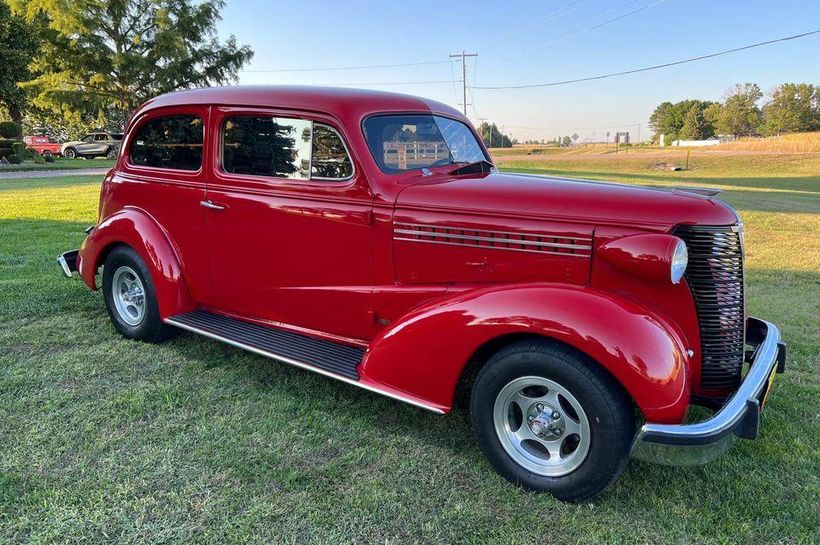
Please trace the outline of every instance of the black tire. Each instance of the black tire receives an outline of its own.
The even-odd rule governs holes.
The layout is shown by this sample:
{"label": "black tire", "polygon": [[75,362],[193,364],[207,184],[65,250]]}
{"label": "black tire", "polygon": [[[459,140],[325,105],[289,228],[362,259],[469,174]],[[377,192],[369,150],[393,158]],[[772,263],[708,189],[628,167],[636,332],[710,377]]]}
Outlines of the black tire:
{"label": "black tire", "polygon": [[70,159],[75,159],[79,157],[78,153],[77,152],[73,147],[70,147],[65,150],[63,154],[65,158]]}
{"label": "black tire", "polygon": [[117,151],[115,148],[111,147],[106,151],[105,157],[109,160],[114,159],[117,157]]}
{"label": "black tire", "polygon": [[[167,325],[161,320],[157,302],[156,293],[150,273],[145,263],[135,250],[127,246],[119,246],[111,250],[104,263],[103,276],[103,289],[104,297],[109,316],[116,329],[126,338],[141,340],[154,343],[159,343],[171,337],[176,330],[172,327]],[[136,273],[143,287],[144,296],[143,313],[141,321],[136,324],[128,324],[116,307],[113,280],[117,270],[125,267]]]}
{"label": "black tire", "polygon": [[[493,467],[506,479],[531,491],[547,491],[560,500],[576,502],[588,499],[600,493],[616,480],[626,466],[635,430],[634,412],[630,400],[618,383],[594,362],[585,356],[559,343],[546,340],[534,340],[513,343],[501,349],[490,358],[480,371],[474,383],[470,403],[470,418],[479,446]],[[503,388],[515,379],[532,376],[542,377],[560,384],[570,392],[580,404],[588,419],[590,432],[589,450],[579,466],[565,475],[554,477],[541,475],[530,471],[515,461],[505,449],[500,440],[494,424],[494,405]]]}
{"label": "black tire", "polygon": [[44,158],[48,158],[53,157],[53,153],[49,150],[45,150],[41,153]]}

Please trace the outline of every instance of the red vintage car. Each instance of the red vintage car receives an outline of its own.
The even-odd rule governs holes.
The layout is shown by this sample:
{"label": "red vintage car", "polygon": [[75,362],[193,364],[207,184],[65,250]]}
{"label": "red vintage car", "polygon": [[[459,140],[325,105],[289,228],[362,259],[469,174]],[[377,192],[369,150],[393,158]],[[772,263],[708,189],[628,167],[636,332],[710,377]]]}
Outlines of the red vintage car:
{"label": "red vintage car", "polygon": [[[441,414],[464,402],[482,452],[502,476],[529,489],[549,491],[558,498],[577,501],[596,495],[614,481],[631,456],[668,464],[703,463],[725,452],[736,437],[751,439],[757,436],[761,410],[776,372],[784,371],[785,348],[776,325],[744,314],[743,225],[734,211],[708,191],[640,188],[618,184],[498,172],[475,130],[457,110],[430,100],[382,92],[306,87],[236,87],[192,90],[159,96],[140,107],[130,122],[117,163],[102,184],[98,219],[79,250],[65,253],[58,260],[67,277],[75,271],[92,290],[101,287],[113,325],[126,337],[159,343],[181,328]],[[690,405],[708,406],[715,413],[703,422],[685,423]]]}
{"label": "red vintage car", "polygon": [[28,148],[33,150],[44,157],[49,157],[61,155],[61,144],[58,142],[46,136],[38,135],[24,136],[24,142]]}

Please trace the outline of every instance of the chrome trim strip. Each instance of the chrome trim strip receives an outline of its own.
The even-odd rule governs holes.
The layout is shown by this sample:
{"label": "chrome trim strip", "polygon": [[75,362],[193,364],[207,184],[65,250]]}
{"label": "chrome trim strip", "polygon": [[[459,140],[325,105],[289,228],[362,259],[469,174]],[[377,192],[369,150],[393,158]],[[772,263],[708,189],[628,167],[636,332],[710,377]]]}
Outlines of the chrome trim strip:
{"label": "chrome trim strip", "polygon": [[756,402],[766,384],[773,369],[777,364],[778,344],[781,338],[780,330],[773,324],[763,320],[759,320],[766,328],[766,336],[756,351],[754,361],[738,389],[718,412],[707,421],[691,424],[675,425],[647,423],[643,425],[637,435],[633,449],[642,442],[647,434],[663,435],[675,444],[685,445],[687,441],[703,441],[712,436],[718,439],[724,434],[730,433],[746,414],[748,401]]}
{"label": "chrome trim strip", "polygon": [[554,252],[546,250],[536,250],[513,248],[508,248],[496,246],[484,246],[454,242],[437,241],[414,238],[397,237],[393,236],[393,241],[403,241],[438,244],[462,247],[510,251],[531,253],[543,255],[556,255],[569,257],[590,258],[592,254],[577,254],[558,252]]}
{"label": "chrome trim strip", "polygon": [[225,343],[266,357],[326,376],[333,378],[369,391],[373,392],[425,409],[438,414],[444,414],[443,410],[397,394],[379,389],[373,386],[345,377],[330,372],[290,358],[263,351],[259,349],[195,327],[175,321],[173,318],[165,318],[164,322],[175,326]]}
{"label": "chrome trim strip", "polygon": [[428,231],[423,231],[400,229],[394,229],[394,234],[400,234],[454,239],[505,243],[510,244],[518,244],[526,246],[561,248],[587,250],[592,250],[591,245],[584,245],[521,240],[506,239],[490,237],[454,234],[448,233],[439,233]]}
{"label": "chrome trim strip", "polygon": [[493,234],[519,236],[531,236],[561,239],[574,240],[592,243],[592,237],[580,235],[578,236],[569,236],[546,233],[520,232],[514,232],[491,230],[482,228],[456,227],[434,224],[421,224],[401,222],[395,222],[394,228],[401,227],[415,227],[423,229],[450,229],[488,233]]}

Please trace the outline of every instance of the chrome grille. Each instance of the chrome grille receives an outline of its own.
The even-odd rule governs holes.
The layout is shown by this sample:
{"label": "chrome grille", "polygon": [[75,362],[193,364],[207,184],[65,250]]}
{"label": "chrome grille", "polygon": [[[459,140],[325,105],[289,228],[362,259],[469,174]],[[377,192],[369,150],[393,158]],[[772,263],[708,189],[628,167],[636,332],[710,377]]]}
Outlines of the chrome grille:
{"label": "chrome grille", "polygon": [[703,388],[714,389],[734,388],[739,384],[744,354],[744,330],[745,322],[742,236],[740,229],[731,227],[681,226],[674,233],[686,242],[689,255],[689,262],[685,276],[693,296],[698,316],[701,341],[702,367],[701,384]]}

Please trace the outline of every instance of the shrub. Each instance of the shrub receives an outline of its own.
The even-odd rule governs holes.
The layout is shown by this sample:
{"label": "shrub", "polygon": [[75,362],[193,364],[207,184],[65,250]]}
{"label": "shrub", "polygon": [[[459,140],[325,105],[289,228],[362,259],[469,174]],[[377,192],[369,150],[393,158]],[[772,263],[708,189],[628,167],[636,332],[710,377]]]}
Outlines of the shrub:
{"label": "shrub", "polygon": [[7,157],[8,162],[11,164],[18,164],[22,163],[22,159],[19,155],[12,154]]}
{"label": "shrub", "polygon": [[34,152],[33,154],[32,152],[32,159],[35,164],[43,164],[46,162],[44,157],[38,153]]}
{"label": "shrub", "polygon": [[11,150],[12,148],[12,144],[17,141],[16,140],[6,139],[0,138],[0,149],[6,149]]}
{"label": "shrub", "polygon": [[18,124],[11,121],[4,121],[0,123],[0,138],[7,138],[12,139],[19,138],[21,134],[20,126]]}
{"label": "shrub", "polygon": [[14,141],[11,146],[13,153],[22,159],[25,157],[26,145],[22,142]]}
{"label": "shrub", "polygon": [[54,163],[55,161],[55,157],[52,155],[47,156],[43,157],[45,163]]}

